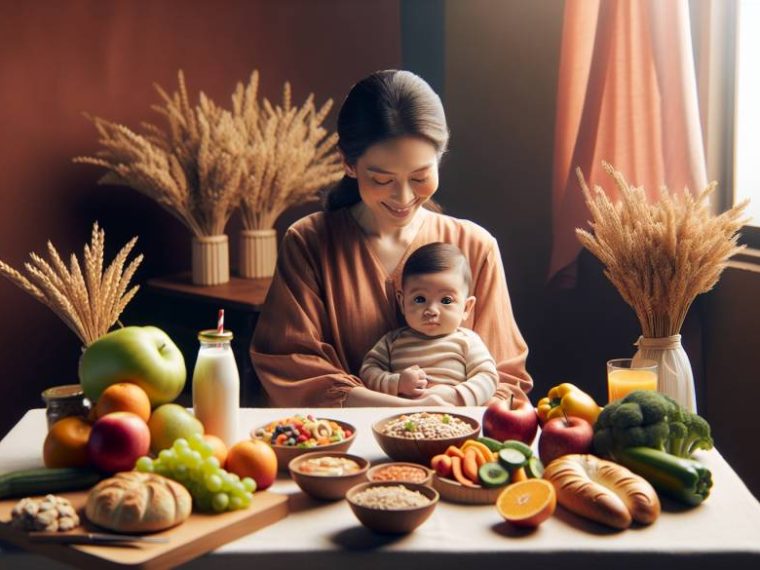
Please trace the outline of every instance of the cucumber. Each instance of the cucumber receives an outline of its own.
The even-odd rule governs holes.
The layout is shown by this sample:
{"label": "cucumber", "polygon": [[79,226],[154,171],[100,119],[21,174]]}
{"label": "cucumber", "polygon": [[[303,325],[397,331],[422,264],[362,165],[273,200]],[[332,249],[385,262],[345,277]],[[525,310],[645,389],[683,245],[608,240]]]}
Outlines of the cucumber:
{"label": "cucumber", "polygon": [[544,466],[540,460],[537,456],[533,456],[529,458],[529,459],[525,469],[528,478],[542,478],[544,471]]}
{"label": "cucumber", "polygon": [[508,471],[497,462],[483,464],[478,471],[478,478],[483,487],[490,488],[503,486],[508,483],[510,479],[510,475]]}
{"label": "cucumber", "polygon": [[42,495],[65,491],[85,489],[94,485],[103,477],[100,473],[94,470],[86,468],[70,468],[40,468],[21,470],[9,472],[0,475],[0,499],[11,497]]}
{"label": "cucumber", "polygon": [[497,440],[489,437],[482,436],[477,438],[477,441],[485,445],[494,453],[498,453],[498,452],[503,446],[503,444]]}
{"label": "cucumber", "polygon": [[498,462],[507,469],[511,471],[521,468],[527,463],[528,459],[521,451],[513,448],[502,448],[498,453]]}
{"label": "cucumber", "polygon": [[509,448],[516,449],[525,455],[526,458],[530,459],[533,454],[531,447],[521,441],[517,440],[507,440],[502,443],[502,448]]}

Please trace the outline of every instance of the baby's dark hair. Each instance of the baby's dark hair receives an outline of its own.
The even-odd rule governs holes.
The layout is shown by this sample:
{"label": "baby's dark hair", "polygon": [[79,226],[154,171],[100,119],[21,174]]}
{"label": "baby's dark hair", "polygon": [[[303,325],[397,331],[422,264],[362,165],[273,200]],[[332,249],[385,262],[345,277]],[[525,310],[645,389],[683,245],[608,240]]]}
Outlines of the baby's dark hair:
{"label": "baby's dark hair", "polygon": [[437,273],[455,269],[461,272],[469,294],[472,283],[472,274],[468,260],[459,248],[455,245],[441,242],[433,242],[416,249],[405,262],[402,274],[402,288],[407,280],[411,276]]}

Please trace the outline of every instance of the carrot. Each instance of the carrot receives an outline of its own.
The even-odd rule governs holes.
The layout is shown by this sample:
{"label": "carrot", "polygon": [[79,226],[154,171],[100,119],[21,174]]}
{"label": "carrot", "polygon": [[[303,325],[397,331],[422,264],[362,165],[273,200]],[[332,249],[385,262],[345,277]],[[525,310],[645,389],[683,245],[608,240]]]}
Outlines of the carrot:
{"label": "carrot", "polygon": [[452,458],[444,454],[440,454],[435,456],[431,459],[431,466],[440,477],[450,477],[452,472]]}
{"label": "carrot", "polygon": [[479,468],[484,464],[489,462],[488,460],[480,449],[475,447],[471,447],[470,449],[471,449],[475,452],[476,456],[477,466]]}
{"label": "carrot", "polygon": [[457,457],[461,459],[464,459],[464,454],[462,450],[457,447],[453,445],[451,445],[446,449],[445,454],[451,457]]}
{"label": "carrot", "polygon": [[462,471],[465,477],[474,483],[478,483],[478,475],[477,452],[474,448],[468,448],[465,452],[465,457],[462,463]]}
{"label": "carrot", "polygon": [[528,478],[525,470],[522,466],[512,472],[511,475],[510,483],[514,483],[527,480]]}
{"label": "carrot", "polygon": [[464,486],[468,486],[471,487],[476,485],[462,474],[462,459],[457,456],[451,456],[452,464],[452,473],[454,476],[455,480]]}

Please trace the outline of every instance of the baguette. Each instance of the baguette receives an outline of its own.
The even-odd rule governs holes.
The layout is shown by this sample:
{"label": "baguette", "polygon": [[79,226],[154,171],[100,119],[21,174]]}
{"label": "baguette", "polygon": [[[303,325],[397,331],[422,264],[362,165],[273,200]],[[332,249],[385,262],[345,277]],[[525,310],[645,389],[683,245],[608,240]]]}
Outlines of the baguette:
{"label": "baguette", "polygon": [[660,513],[660,502],[654,489],[647,481],[620,465],[589,455],[572,454],[563,456],[551,462],[544,472],[544,477],[554,485],[560,504],[572,512],[609,526],[620,529],[628,528],[635,521],[642,524],[650,524],[656,520]]}

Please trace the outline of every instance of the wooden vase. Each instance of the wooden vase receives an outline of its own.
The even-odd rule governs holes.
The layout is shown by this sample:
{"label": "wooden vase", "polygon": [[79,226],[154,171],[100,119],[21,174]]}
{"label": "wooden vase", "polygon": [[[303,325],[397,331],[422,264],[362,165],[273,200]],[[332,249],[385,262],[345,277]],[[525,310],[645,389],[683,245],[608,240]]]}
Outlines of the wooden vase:
{"label": "wooden vase", "polygon": [[227,234],[214,236],[192,237],[192,284],[206,286],[226,283],[230,280],[229,265],[229,242]]}
{"label": "wooden vase", "polygon": [[241,277],[248,278],[258,278],[271,277],[274,273],[277,256],[277,237],[275,229],[264,229],[262,230],[242,230],[240,234],[239,251],[239,272]]}

